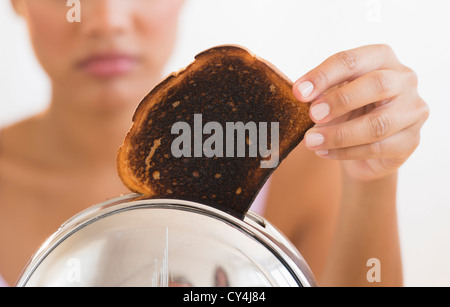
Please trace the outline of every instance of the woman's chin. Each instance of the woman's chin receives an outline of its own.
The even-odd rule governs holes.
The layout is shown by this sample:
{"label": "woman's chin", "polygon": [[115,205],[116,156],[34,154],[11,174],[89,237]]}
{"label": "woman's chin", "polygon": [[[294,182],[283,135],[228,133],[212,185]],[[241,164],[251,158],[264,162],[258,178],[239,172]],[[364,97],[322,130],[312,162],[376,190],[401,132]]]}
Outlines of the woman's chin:
{"label": "woman's chin", "polygon": [[[134,110],[145,96],[149,93],[156,84],[158,79],[154,77],[142,77],[137,78],[132,76],[124,76],[126,77],[113,78],[99,82],[90,82],[85,79],[84,84],[77,87],[75,96],[79,96],[77,100],[80,103],[85,104],[83,108],[90,109],[96,113],[105,114],[124,113],[124,115],[129,113],[129,110]],[[144,82],[143,80],[147,80],[149,82]]]}

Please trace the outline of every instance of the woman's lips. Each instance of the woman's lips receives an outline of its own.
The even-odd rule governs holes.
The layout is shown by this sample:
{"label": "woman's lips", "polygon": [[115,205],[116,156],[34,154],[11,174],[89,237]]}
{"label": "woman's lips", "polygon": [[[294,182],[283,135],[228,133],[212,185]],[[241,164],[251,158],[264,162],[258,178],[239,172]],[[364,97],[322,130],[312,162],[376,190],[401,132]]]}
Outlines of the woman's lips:
{"label": "woman's lips", "polygon": [[79,64],[79,68],[83,71],[92,76],[100,78],[108,78],[121,76],[130,73],[136,67],[138,62],[136,57],[128,55],[118,54],[105,54],[103,55],[98,55],[92,56],[83,61]]}

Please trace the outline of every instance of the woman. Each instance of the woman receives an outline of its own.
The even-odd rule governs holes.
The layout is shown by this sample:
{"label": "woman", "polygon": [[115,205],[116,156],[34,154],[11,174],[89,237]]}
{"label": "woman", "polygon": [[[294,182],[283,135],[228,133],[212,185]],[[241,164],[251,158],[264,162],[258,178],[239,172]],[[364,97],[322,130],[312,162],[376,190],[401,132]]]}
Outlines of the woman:
{"label": "woman", "polygon": [[[184,0],[124,1],[99,0],[82,2],[82,23],[69,23],[66,18],[67,10],[66,1],[40,0],[11,0],[14,10],[26,20],[36,55],[52,82],[51,104],[45,112],[2,130],[0,144],[0,273],[9,284],[13,284],[33,252],[65,220],[89,206],[121,193],[128,193],[118,178],[115,167],[115,154],[131,124],[131,117],[138,102],[162,77],[161,72],[174,47],[178,15]],[[300,103],[312,102],[310,116],[317,126],[308,131],[304,142],[293,152],[272,177],[262,213],[285,233],[303,254],[322,286],[402,285],[402,274],[396,215],[396,193],[397,171],[419,144],[420,130],[428,115],[428,106],[417,94],[417,77],[410,69],[402,65],[388,45],[364,46],[334,55],[299,79],[292,89]],[[367,278],[369,259],[377,259],[381,265],[381,282],[371,284]]]}

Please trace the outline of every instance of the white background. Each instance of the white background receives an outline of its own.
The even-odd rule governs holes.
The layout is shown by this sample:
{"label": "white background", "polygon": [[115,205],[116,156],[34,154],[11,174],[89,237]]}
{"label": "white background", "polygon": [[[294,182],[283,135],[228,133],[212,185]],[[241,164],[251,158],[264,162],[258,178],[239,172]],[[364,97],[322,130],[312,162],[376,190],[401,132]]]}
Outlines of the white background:
{"label": "white background", "polygon": [[[199,51],[219,44],[230,43],[243,45],[272,62],[293,80],[298,78],[336,52],[368,44],[383,43],[391,45],[403,63],[413,68],[419,74],[421,95],[431,107],[431,117],[423,130],[421,146],[401,170],[398,200],[399,215],[406,286],[450,286],[450,129],[448,124],[450,111],[450,76],[450,1],[442,0],[220,0],[187,0],[181,19],[178,47],[167,68],[167,73],[186,66]],[[8,0],[1,0],[0,5],[0,126],[7,125],[41,110],[47,105],[49,92],[48,81],[34,58],[23,22],[12,12]]]}

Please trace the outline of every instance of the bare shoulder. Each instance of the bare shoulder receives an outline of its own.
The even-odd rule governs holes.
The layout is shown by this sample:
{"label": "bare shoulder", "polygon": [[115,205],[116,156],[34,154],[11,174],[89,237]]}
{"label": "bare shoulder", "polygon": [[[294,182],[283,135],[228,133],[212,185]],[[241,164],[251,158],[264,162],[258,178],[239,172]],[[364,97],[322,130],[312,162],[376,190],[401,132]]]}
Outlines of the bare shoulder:
{"label": "bare shoulder", "polygon": [[26,150],[26,147],[32,146],[36,142],[35,135],[38,118],[36,115],[35,117],[31,117],[6,127],[2,128],[0,131],[0,159],[12,156],[19,156],[23,155]]}
{"label": "bare shoulder", "polygon": [[4,128],[0,132],[0,209],[6,210],[11,203],[10,199],[25,195],[23,194],[24,189],[33,184],[31,181],[36,179],[36,176],[31,176],[31,159],[35,151],[33,148],[38,148],[35,137],[36,118],[32,117]]}

